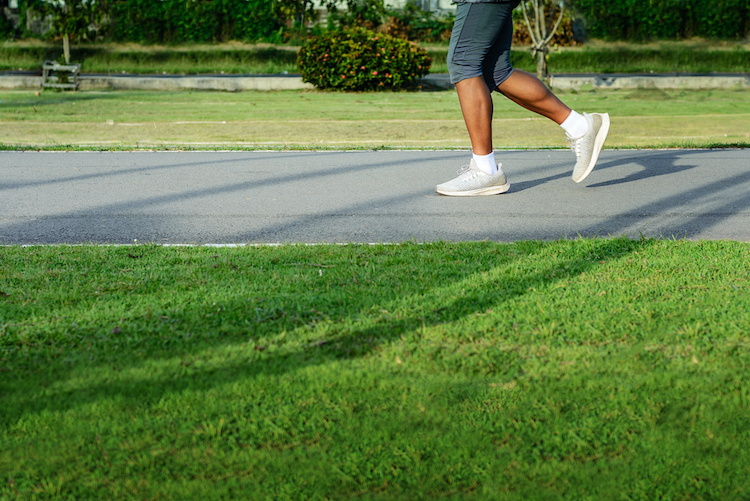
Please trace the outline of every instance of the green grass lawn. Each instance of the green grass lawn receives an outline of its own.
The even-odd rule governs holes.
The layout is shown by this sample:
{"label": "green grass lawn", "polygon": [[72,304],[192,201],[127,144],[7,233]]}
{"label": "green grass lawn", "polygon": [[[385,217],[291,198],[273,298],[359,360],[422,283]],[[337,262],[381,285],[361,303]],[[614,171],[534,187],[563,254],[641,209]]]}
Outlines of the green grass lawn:
{"label": "green grass lawn", "polygon": [[[455,91],[425,92],[340,93],[313,91],[243,92],[238,93],[198,92],[103,91],[65,92],[45,91],[38,97],[31,91],[0,91],[0,148],[26,147],[56,149],[89,145],[98,148],[171,147],[190,148],[322,148],[384,147],[407,148],[467,148],[470,144]],[[750,143],[750,90],[733,90],[676,91],[640,90],[561,92],[561,99],[579,112],[609,112],[613,122],[606,147],[744,146]],[[493,94],[495,106],[494,141],[497,148],[566,147],[565,135],[557,125],[520,107],[498,94]]]}
{"label": "green grass lawn", "polygon": [[158,247],[1,247],[0,258],[0,499],[313,499],[677,499],[748,499],[750,486],[750,247],[747,243],[598,239],[548,242],[202,248]]}
{"label": "green grass lawn", "polygon": [[[82,63],[82,71],[90,73],[126,73],[149,74],[165,72],[169,74],[232,73],[297,73],[296,52],[299,46],[235,43],[228,44],[165,46],[106,44],[77,46],[72,49],[72,60]],[[694,73],[717,72],[750,72],[750,51],[743,43],[711,43],[702,41],[664,42],[646,44],[624,43],[615,44],[593,41],[581,47],[566,47],[554,48],[549,57],[550,71],[554,73],[614,73],[671,72]],[[61,45],[36,42],[14,42],[0,46],[0,70],[38,70],[45,59],[58,57],[62,51]],[[427,44],[426,48],[433,61],[431,73],[447,73],[446,57],[448,49],[447,44]],[[536,63],[526,48],[518,46],[512,51],[511,59],[515,67],[532,72],[536,72]]]}
{"label": "green grass lawn", "polygon": [[[234,43],[210,46],[200,45],[171,47],[128,45],[95,45],[73,47],[71,56],[73,60],[82,64],[82,71],[90,73],[136,73],[149,74],[166,72],[170,74],[231,73],[279,73],[283,71],[299,73],[296,62],[296,51],[299,47],[266,44],[252,45]],[[40,68],[43,60],[60,56],[62,50],[60,45],[19,43],[0,46],[0,70],[16,69],[31,70]]]}

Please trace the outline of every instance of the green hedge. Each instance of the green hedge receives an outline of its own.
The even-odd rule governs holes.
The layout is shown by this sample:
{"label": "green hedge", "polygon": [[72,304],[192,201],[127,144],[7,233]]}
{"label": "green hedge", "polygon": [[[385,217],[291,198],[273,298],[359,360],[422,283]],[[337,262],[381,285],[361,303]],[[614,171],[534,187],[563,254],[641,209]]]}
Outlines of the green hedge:
{"label": "green hedge", "polygon": [[588,37],[616,40],[678,39],[697,36],[715,39],[738,39],[750,34],[750,0],[574,0],[574,10],[585,19]]}
{"label": "green hedge", "polygon": [[[233,40],[281,39],[282,24],[274,14],[274,4],[283,0],[111,0],[106,3],[109,23],[104,34],[108,40],[127,42],[205,42]],[[585,21],[588,37],[618,40],[677,39],[698,36],[713,39],[737,39],[750,35],[750,0],[572,0],[574,12]],[[0,14],[0,36],[10,36],[10,28]],[[26,6],[41,0],[21,0],[22,17]],[[411,26],[418,32],[421,26]],[[438,32],[444,31],[442,24]]]}
{"label": "green hedge", "polygon": [[109,27],[108,38],[117,41],[148,42],[204,42],[234,40],[253,40],[261,38],[267,38],[280,28],[278,20],[272,15],[272,0],[120,0],[109,3],[109,14],[112,21]]}
{"label": "green hedge", "polygon": [[13,27],[9,21],[5,17],[2,12],[2,10],[0,7],[0,42],[10,37],[13,33]]}

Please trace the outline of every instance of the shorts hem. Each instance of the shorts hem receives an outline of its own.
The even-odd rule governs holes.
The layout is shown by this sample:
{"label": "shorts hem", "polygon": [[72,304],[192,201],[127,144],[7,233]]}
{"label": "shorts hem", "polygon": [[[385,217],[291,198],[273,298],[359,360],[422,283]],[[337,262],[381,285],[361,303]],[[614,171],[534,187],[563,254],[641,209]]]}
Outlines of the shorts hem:
{"label": "shorts hem", "polygon": [[464,80],[477,77],[483,77],[483,72],[479,72],[475,74],[463,75],[456,77],[450,76],[450,83],[453,85],[463,80]]}
{"label": "shorts hem", "polygon": [[507,72],[507,73],[501,81],[497,82],[495,82],[495,88],[491,90],[498,90],[499,86],[503,84],[514,72],[516,68],[511,67],[510,71]]}

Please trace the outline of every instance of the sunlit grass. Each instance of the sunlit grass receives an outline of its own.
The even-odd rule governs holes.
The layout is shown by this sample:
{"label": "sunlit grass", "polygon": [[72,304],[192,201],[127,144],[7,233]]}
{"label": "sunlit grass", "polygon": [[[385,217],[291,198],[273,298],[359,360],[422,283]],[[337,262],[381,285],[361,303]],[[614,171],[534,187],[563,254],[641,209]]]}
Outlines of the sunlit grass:
{"label": "sunlit grass", "polygon": [[[103,45],[84,45],[73,48],[72,59],[82,64],[82,70],[89,73],[182,74],[229,73],[227,74],[299,72],[296,61],[297,46],[231,43],[210,45],[154,46],[109,44]],[[669,72],[692,73],[723,72],[747,72],[750,67],[750,52],[741,44],[715,44],[694,42],[643,44],[607,44],[593,42],[580,47],[555,47],[550,54],[549,64],[551,73],[660,73]],[[61,45],[21,42],[0,46],[0,70],[38,70],[43,60],[58,57],[62,50]],[[427,50],[433,61],[431,73],[447,73],[446,57],[448,49],[447,44],[427,44]],[[537,64],[526,47],[516,46],[511,53],[512,64],[520,69],[535,72]]]}
{"label": "sunlit grass", "polygon": [[[108,148],[138,147],[307,148],[395,147],[418,148],[466,148],[469,142],[455,91],[423,92],[341,93],[310,91],[246,92],[234,93],[209,92],[91,91],[71,93],[47,91],[36,97],[33,91],[0,91],[0,140],[7,148],[16,145],[56,149],[66,146],[90,146]],[[746,145],[750,140],[750,90],[738,89],[693,91],[634,90],[562,92],[560,98],[579,112],[608,112],[612,117],[612,126],[606,147],[621,147]],[[557,125],[514,104],[501,95],[495,94],[494,142],[497,148],[566,147],[565,136]]]}
{"label": "sunlit grass", "polygon": [[428,499],[444,495],[455,499],[666,498],[742,499],[750,490],[750,384],[750,247],[744,243],[597,239],[553,242],[253,247],[235,249],[139,247],[3,247],[0,255],[0,498],[275,499]]}

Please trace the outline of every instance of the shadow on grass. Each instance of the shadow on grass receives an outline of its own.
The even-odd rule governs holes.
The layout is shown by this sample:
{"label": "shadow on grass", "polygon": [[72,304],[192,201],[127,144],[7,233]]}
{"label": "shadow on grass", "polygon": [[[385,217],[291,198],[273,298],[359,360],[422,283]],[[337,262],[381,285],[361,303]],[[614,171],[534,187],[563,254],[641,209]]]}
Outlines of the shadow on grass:
{"label": "shadow on grass", "polygon": [[[574,278],[599,266],[603,262],[615,260],[654,245],[652,240],[634,241],[620,238],[573,244],[569,255],[561,255],[545,267],[513,280],[502,279],[503,267],[518,259],[506,251],[514,248],[526,257],[541,253],[549,244],[527,241],[495,256],[486,248],[480,263],[474,262],[474,270],[467,274],[461,265],[433,266],[426,286],[416,279],[408,281],[411,290],[394,298],[393,290],[376,288],[370,295],[355,294],[350,298],[356,303],[345,316],[330,318],[331,335],[290,352],[281,351],[251,359],[227,359],[219,366],[199,367],[178,376],[170,369],[164,375],[136,381],[117,381],[81,386],[73,390],[62,389],[75,367],[60,360],[72,356],[79,361],[89,354],[96,368],[107,371],[110,365],[100,362],[117,354],[116,368],[122,371],[181,356],[195,356],[207,348],[228,347],[245,343],[250,335],[261,346],[282,332],[288,332],[309,326],[310,312],[326,311],[326,295],[270,296],[265,307],[250,309],[246,298],[237,297],[223,305],[230,312],[243,311],[226,335],[217,334],[217,327],[194,319],[195,310],[170,313],[189,332],[199,325],[201,329],[182,345],[172,349],[167,346],[155,351],[145,360],[136,358],[135,353],[150,344],[161,342],[162,334],[152,331],[145,320],[124,329],[122,336],[130,341],[115,348],[101,327],[83,338],[80,333],[32,342],[25,340],[4,344],[9,363],[19,366],[0,386],[4,410],[1,422],[5,427],[26,417],[44,412],[62,412],[108,399],[115,399],[133,406],[154,404],[166,395],[187,390],[206,390],[261,375],[277,376],[336,361],[359,359],[401,338],[416,339],[425,327],[456,324],[489,308],[502,308],[505,302],[522,297],[530,291],[548,289],[557,282]],[[403,311],[401,318],[379,318],[372,325],[357,326],[358,319],[369,318],[374,308],[378,310]],[[493,370],[506,374],[519,370],[520,364],[508,363]],[[38,392],[38,388],[50,385],[50,377],[62,385],[60,389]],[[410,266],[392,262],[391,266],[403,266],[402,275],[411,276]],[[392,259],[396,251],[384,247],[381,255]],[[177,340],[186,332],[166,332]],[[450,244],[433,244],[436,253]],[[425,247],[413,245],[414,252],[422,252]],[[80,347],[68,348],[72,342]],[[200,309],[211,308],[205,303]]]}
{"label": "shadow on grass", "polygon": [[25,95],[14,96],[10,99],[4,99],[0,104],[0,111],[7,111],[16,108],[23,108],[28,110],[30,108],[41,108],[45,106],[57,105],[65,103],[75,102],[94,101],[100,100],[104,101],[118,98],[117,93],[99,92],[95,94],[84,92],[58,91],[48,89],[43,92],[41,96]]}
{"label": "shadow on grass", "polygon": [[[127,64],[131,65],[170,64],[184,65],[188,68],[192,65],[223,65],[227,64],[252,65],[272,63],[296,65],[296,51],[281,49],[273,47],[261,47],[249,49],[167,50],[120,50],[114,51],[106,48],[78,46],[71,49],[71,60],[82,64],[82,70],[86,72],[87,64],[108,65]],[[59,58],[62,54],[62,46],[14,47],[0,47],[0,54],[6,61],[36,59],[40,65],[46,60]]]}

